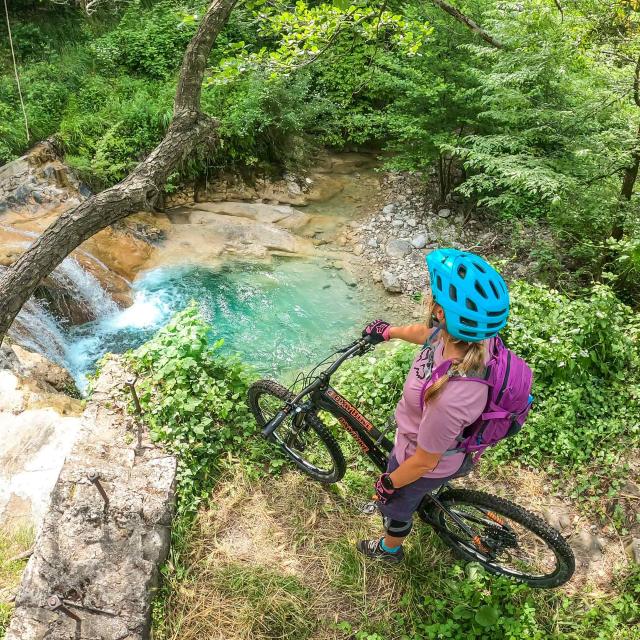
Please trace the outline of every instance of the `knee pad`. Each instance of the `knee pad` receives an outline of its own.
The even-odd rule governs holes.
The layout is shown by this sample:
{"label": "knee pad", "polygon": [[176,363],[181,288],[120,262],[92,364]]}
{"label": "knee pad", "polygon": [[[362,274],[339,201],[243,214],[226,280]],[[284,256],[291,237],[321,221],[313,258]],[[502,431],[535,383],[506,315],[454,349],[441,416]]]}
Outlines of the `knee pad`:
{"label": "knee pad", "polygon": [[386,533],[391,536],[396,537],[405,537],[411,532],[413,524],[412,520],[406,521],[397,520],[387,517],[383,517],[383,526]]}

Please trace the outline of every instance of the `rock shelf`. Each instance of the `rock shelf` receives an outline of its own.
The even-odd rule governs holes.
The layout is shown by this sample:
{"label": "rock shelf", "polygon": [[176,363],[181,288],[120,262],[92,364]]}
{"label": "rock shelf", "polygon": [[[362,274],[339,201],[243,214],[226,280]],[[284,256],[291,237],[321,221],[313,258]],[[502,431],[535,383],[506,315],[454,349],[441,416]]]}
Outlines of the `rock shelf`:
{"label": "rock shelf", "polygon": [[125,373],[117,360],[111,360],[105,367],[96,383],[95,391],[81,419],[81,432],[58,477],[16,600],[16,609],[5,640],[66,640],[70,639],[133,640],[147,638],[149,634],[151,603],[160,565],[168,553],[175,492],[176,459],[151,443],[124,409],[127,402]]}

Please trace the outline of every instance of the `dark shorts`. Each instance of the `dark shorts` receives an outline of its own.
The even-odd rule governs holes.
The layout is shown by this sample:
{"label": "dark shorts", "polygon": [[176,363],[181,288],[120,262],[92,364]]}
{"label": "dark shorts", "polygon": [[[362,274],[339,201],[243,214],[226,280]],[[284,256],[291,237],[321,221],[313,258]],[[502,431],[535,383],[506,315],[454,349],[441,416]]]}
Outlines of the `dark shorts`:
{"label": "dark shorts", "polygon": [[[384,516],[401,521],[410,521],[425,495],[434,491],[456,475],[457,471],[449,476],[441,478],[420,478],[412,483],[406,485],[395,491],[392,499],[385,505],[378,505],[379,510]],[[387,470],[390,473],[397,469],[399,465],[393,453],[389,459]]]}

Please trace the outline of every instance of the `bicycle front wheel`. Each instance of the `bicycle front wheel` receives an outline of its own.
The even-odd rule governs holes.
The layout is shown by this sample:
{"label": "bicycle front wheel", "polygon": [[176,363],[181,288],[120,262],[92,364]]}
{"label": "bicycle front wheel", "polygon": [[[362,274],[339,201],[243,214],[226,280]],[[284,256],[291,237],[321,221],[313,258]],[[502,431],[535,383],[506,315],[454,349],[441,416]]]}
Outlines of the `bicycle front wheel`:
{"label": "bicycle front wheel", "polygon": [[[307,412],[303,414],[292,414],[286,418],[273,434],[276,442],[297,467],[315,480],[327,484],[338,482],[344,476],[346,469],[345,459],[337,441],[322,421],[313,413]],[[250,386],[248,393],[248,404],[260,428],[264,427],[286,403],[293,400],[293,394],[283,386],[271,380],[261,380]]]}
{"label": "bicycle front wheel", "polygon": [[447,489],[438,498],[446,510],[440,509],[433,501],[422,518],[434,523],[437,534],[461,559],[479,562],[488,572],[506,576],[535,588],[551,588],[560,586],[570,579],[575,569],[575,558],[569,545],[560,533],[540,518],[509,501],[480,491],[461,489]]}

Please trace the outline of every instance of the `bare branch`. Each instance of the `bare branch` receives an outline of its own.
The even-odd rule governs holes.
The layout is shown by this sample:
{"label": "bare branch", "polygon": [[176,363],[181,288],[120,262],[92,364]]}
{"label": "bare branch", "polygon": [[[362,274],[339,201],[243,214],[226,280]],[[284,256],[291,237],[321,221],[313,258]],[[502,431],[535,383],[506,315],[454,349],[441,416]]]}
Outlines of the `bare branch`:
{"label": "bare branch", "polygon": [[633,85],[634,93],[634,100],[637,106],[640,107],[640,55],[639,56],[635,68],[634,81]]}
{"label": "bare branch", "polygon": [[446,2],[442,0],[430,0],[437,6],[463,24],[472,31],[481,37],[485,41],[496,48],[504,48],[503,44],[492,36],[474,21],[459,10]]}

